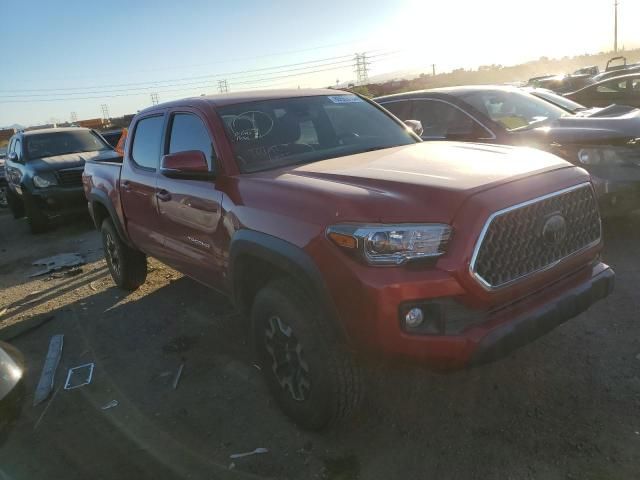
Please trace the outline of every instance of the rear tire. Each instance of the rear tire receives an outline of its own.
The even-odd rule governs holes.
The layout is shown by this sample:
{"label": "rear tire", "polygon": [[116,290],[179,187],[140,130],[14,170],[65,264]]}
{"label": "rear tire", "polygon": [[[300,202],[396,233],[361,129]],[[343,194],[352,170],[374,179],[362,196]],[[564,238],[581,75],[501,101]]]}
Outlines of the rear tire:
{"label": "rear tire", "polygon": [[147,274],[147,259],[145,254],[137,250],[131,248],[123,242],[110,219],[105,219],[102,224],[101,229],[105,258],[111,275],[113,280],[118,287],[127,290],[132,291],[136,289],[145,282]]}
{"label": "rear tire", "polygon": [[291,280],[274,280],[257,293],[252,310],[252,326],[253,340],[267,385],[282,411],[302,428],[316,431],[333,425],[350,416],[360,403],[362,395],[362,382],[360,370],[351,354],[346,351],[326,319],[322,318],[312,299]]}

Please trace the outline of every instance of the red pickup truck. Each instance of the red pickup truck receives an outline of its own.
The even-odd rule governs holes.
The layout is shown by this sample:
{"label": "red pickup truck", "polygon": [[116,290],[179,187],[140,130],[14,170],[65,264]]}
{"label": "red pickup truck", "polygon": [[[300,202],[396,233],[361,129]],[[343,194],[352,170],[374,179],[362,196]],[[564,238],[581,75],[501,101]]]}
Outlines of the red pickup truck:
{"label": "red pickup truck", "polygon": [[227,294],[244,314],[267,384],[284,412],[305,428],[319,429],[348,415],[362,397],[361,374],[363,360],[373,357],[407,360],[441,370],[455,370],[492,361],[537,338],[611,293],[615,273],[599,259],[602,244],[600,216],[588,173],[550,154],[532,149],[476,144],[421,142],[412,130],[376,104],[351,93],[328,90],[277,90],[193,98],[154,106],[137,114],[132,122],[122,163],[87,161],[83,178],[86,195],[95,224],[102,232],[106,259],[113,279],[121,288],[134,289],[145,281],[148,256],[153,256],[198,281]]}

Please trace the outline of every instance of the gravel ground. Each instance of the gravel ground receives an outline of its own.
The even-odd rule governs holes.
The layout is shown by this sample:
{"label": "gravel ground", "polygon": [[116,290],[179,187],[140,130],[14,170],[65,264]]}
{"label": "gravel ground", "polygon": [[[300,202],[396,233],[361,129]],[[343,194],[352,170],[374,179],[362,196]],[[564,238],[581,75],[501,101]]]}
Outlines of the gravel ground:
{"label": "gravel ground", "polygon": [[[114,288],[105,266],[99,237],[87,221],[65,226],[43,235],[31,236],[24,221],[15,221],[7,214],[0,214],[0,313],[0,329],[22,321],[49,320],[12,341],[26,355],[28,393],[22,415],[0,452],[0,479],[217,478],[376,479],[405,478],[476,479],[627,479],[640,478],[640,294],[640,216],[607,224],[605,260],[617,271],[616,292],[584,314],[498,363],[448,376],[390,366],[370,372],[368,400],[353,421],[323,435],[300,431],[280,414],[267,393],[235,315],[224,298],[152,259],[147,283],[131,295]],[[65,334],[63,358],[56,377],[54,394],[49,402],[32,408],[32,396],[52,334]],[[66,252],[80,252],[88,262],[76,276],[28,278],[34,258]],[[68,368],[95,361],[95,376],[90,386],[67,392],[61,388]],[[268,453],[231,461],[229,455],[259,447],[269,448]],[[176,390],[171,386],[181,364],[185,366]],[[111,399],[120,402],[116,408],[101,410]]]}

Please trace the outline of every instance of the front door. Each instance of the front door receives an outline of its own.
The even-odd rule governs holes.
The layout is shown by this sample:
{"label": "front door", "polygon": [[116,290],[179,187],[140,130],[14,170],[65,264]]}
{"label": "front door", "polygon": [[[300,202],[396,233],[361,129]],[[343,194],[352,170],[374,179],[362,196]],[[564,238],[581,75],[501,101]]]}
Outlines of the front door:
{"label": "front door", "polygon": [[159,231],[160,223],[157,205],[156,186],[160,161],[165,115],[161,113],[151,115],[138,120],[134,128],[132,139],[123,164],[120,182],[121,201],[127,225],[127,231],[134,245],[146,253],[158,257],[162,255],[163,239]]}
{"label": "front door", "polygon": [[[189,275],[207,285],[219,288],[223,285],[222,271],[223,253],[219,247],[222,193],[216,189],[215,180],[190,180],[170,178],[159,175],[158,180],[158,205],[161,221],[161,227],[164,235],[165,261],[179,270],[189,272]],[[216,173],[216,155],[212,135],[207,123],[197,110],[182,109],[170,113],[164,154],[197,150],[203,152],[209,165],[210,172]]]}

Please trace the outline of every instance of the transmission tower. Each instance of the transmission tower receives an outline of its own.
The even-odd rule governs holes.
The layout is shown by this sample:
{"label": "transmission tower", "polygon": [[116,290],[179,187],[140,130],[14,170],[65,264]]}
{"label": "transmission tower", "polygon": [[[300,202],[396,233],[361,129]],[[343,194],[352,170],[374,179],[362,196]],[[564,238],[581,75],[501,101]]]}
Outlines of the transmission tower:
{"label": "transmission tower", "polygon": [[70,113],[70,118],[72,123],[76,123],[78,121],[78,117],[76,112],[74,111]]}
{"label": "transmission tower", "polygon": [[367,62],[366,53],[362,53],[360,54],[356,53],[354,58],[355,64],[356,81],[357,85],[364,85],[368,83],[368,66],[371,62]]}
{"label": "transmission tower", "polygon": [[159,102],[159,97],[158,93],[151,93],[151,99],[152,105],[157,105]]}
{"label": "transmission tower", "polygon": [[107,120],[110,118],[109,113],[109,109],[107,104],[101,104],[100,106],[102,113],[103,119]]}
{"label": "transmission tower", "polygon": [[222,80],[219,80],[218,83],[218,88],[220,93],[228,93],[229,91],[228,83],[226,79]]}

